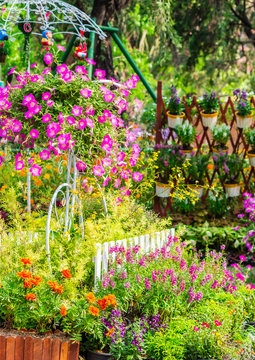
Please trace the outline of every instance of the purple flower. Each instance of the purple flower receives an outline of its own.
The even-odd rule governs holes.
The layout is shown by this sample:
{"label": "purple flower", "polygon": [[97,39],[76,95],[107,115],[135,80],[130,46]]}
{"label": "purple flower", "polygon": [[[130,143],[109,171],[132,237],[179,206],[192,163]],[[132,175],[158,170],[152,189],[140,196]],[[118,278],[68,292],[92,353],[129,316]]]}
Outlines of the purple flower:
{"label": "purple flower", "polygon": [[46,53],[43,59],[44,62],[48,65],[50,65],[52,63],[53,59],[53,55],[50,53]]}

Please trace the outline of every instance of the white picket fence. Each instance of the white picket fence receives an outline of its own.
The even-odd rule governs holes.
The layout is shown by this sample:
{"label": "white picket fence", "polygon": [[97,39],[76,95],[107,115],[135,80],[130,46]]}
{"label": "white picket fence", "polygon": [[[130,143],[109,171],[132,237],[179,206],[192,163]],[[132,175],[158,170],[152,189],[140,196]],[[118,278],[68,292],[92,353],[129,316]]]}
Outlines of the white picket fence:
{"label": "white picket fence", "polygon": [[174,237],[175,233],[175,229],[173,228],[169,230],[164,230],[160,232],[156,232],[155,234],[148,234],[127,239],[114,241],[106,242],[102,245],[99,243],[96,244],[96,248],[97,250],[95,258],[94,257],[95,266],[94,285],[97,281],[102,279],[102,275],[108,271],[109,253],[109,249],[115,246],[119,246],[130,247],[138,245],[140,246],[139,253],[147,253],[151,251],[155,251],[156,249],[160,249],[164,246],[169,235]]}

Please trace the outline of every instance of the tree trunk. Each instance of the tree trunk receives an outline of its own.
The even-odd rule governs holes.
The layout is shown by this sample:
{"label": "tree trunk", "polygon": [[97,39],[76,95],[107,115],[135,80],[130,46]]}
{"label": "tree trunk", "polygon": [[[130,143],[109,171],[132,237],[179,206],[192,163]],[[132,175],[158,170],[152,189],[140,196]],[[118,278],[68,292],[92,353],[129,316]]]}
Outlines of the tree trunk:
{"label": "tree trunk", "polygon": [[[94,0],[93,8],[91,14],[91,18],[95,20],[98,25],[107,25],[107,23],[112,17],[116,13],[120,12],[131,0]],[[106,77],[113,76],[114,71],[113,68],[112,47],[110,34],[108,33],[108,37],[102,41],[96,35],[95,48],[94,59],[97,64],[97,67],[106,71]]]}

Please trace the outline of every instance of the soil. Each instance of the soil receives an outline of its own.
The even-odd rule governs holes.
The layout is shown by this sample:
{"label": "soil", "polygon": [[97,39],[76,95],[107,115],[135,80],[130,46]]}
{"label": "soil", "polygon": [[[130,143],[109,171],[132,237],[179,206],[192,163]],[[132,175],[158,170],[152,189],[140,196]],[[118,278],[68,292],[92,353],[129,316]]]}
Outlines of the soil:
{"label": "soil", "polygon": [[60,330],[56,330],[54,333],[50,331],[48,331],[44,333],[38,333],[34,330],[28,330],[30,331],[24,330],[19,330],[4,328],[0,328],[0,336],[11,336],[15,337],[20,336],[27,337],[25,336],[30,336],[34,338],[43,338],[47,337],[53,339],[58,338],[62,341],[67,341],[69,340],[69,336],[65,333],[61,332]]}

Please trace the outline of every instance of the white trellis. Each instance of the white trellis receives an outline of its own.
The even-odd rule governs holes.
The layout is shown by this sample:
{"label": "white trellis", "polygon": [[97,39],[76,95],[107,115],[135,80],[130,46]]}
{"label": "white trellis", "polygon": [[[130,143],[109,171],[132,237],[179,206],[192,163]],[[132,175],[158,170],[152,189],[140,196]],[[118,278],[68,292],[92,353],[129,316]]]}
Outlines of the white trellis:
{"label": "white trellis", "polygon": [[[165,244],[169,236],[175,236],[175,230],[173,227],[172,229],[145,235],[137,236],[133,238],[126,239],[114,241],[106,242],[102,244],[98,243],[96,245],[96,255],[94,259],[95,264],[94,285],[97,281],[102,279],[102,275],[108,271],[109,253],[109,249],[115,246],[119,246],[130,247],[138,245],[140,246],[139,253],[147,253],[151,251],[155,251],[157,249],[161,249]],[[114,259],[114,254],[112,254],[112,255]]]}

